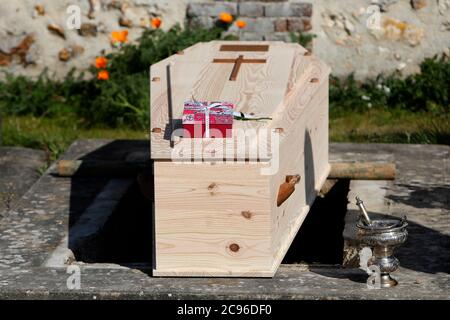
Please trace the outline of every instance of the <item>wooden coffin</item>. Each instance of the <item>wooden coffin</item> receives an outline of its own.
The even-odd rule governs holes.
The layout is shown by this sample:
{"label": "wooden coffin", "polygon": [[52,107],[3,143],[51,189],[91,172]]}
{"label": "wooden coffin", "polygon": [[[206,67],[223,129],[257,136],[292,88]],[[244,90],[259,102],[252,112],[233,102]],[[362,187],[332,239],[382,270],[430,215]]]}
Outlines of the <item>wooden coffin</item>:
{"label": "wooden coffin", "polygon": [[[150,76],[151,84],[151,157],[154,161],[155,202],[154,207],[154,276],[220,276],[273,277],[329,172],[328,153],[328,85],[329,67],[298,44],[278,42],[244,42],[214,41],[207,43],[199,43],[151,66]],[[180,132],[184,101],[227,101],[235,105],[235,110],[260,118],[270,119],[254,121],[234,120],[232,138],[185,138]],[[266,132],[260,138],[250,134],[242,141],[242,132]]]}

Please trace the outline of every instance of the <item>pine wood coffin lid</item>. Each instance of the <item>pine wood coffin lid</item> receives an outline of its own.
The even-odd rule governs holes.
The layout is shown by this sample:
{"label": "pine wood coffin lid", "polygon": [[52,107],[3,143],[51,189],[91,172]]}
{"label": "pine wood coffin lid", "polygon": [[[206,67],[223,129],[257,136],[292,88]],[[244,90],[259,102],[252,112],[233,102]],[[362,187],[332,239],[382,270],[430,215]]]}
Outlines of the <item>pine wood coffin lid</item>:
{"label": "pine wood coffin lid", "polygon": [[[184,139],[175,133],[171,140],[172,131],[180,128],[184,102],[194,98],[198,101],[219,101],[235,103],[235,110],[260,117],[268,117],[272,120],[256,121],[245,121],[235,120],[233,124],[233,135],[237,129],[264,129],[280,134],[280,143],[308,105],[320,85],[328,80],[330,68],[298,44],[279,42],[212,41],[207,43],[198,43],[151,66],[150,71],[150,111],[151,123],[150,134],[152,159],[173,159],[173,153],[186,159],[201,156],[206,160],[229,158],[233,154],[232,149],[236,149],[236,137],[228,139]],[[268,160],[272,157],[269,151],[259,152],[256,160]],[[263,148],[270,150],[270,138],[267,143]],[[248,150],[247,156],[258,154]],[[250,143],[246,149],[256,147]]]}

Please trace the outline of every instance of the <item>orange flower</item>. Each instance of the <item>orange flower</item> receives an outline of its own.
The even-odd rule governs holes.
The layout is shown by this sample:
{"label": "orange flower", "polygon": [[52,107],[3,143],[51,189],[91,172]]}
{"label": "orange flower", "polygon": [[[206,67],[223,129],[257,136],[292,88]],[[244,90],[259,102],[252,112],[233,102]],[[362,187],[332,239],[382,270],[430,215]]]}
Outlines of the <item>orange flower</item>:
{"label": "orange flower", "polygon": [[161,26],[162,22],[163,21],[159,18],[153,18],[151,21],[151,23],[152,27],[157,29],[158,28]]}
{"label": "orange flower", "polygon": [[107,67],[107,63],[108,61],[105,57],[101,56],[95,59],[95,67],[98,69],[105,69]]}
{"label": "orange flower", "polygon": [[233,20],[233,18],[231,14],[224,12],[222,12],[219,16],[219,20],[225,23],[231,23]]}
{"label": "orange flower", "polygon": [[243,20],[237,20],[236,23],[237,27],[241,29],[246,27],[247,23]]}
{"label": "orange flower", "polygon": [[123,30],[121,31],[113,31],[111,34],[112,43],[124,43],[128,41],[128,30]]}
{"label": "orange flower", "polygon": [[98,80],[109,80],[109,72],[105,70],[102,70],[98,72],[97,77]]}

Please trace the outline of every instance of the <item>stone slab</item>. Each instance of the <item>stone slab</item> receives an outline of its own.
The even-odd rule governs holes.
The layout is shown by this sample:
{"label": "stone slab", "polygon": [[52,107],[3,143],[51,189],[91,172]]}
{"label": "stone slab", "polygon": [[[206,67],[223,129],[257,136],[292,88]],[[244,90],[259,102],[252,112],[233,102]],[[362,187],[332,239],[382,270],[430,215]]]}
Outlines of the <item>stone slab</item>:
{"label": "stone slab", "polygon": [[[77,263],[81,273],[81,288],[73,290],[67,288],[67,268],[44,267],[44,263],[67,235],[71,211],[84,212],[108,181],[78,180],[79,185],[75,190],[70,178],[59,178],[46,174],[34,185],[20,201],[12,213],[0,221],[0,299],[47,299],[58,298],[97,299],[169,299],[190,298],[217,299],[276,298],[291,299],[450,299],[449,259],[447,253],[450,246],[448,161],[450,149],[446,146],[370,144],[330,144],[331,161],[353,160],[382,161],[390,158],[397,163],[398,176],[394,183],[386,185],[385,206],[381,205],[376,209],[378,214],[399,216],[407,213],[410,224],[410,237],[407,243],[395,252],[402,266],[394,275],[399,281],[399,286],[386,290],[369,290],[365,283],[367,276],[364,271],[357,268],[344,268],[334,265],[300,264],[282,265],[273,279],[217,278],[153,278],[150,274],[151,266]],[[92,158],[126,159],[130,153],[147,151],[148,141],[79,140],[72,145],[63,156],[67,159]],[[70,206],[76,203],[75,209]]]}
{"label": "stone slab", "polygon": [[46,159],[44,151],[18,147],[0,147],[0,218],[7,213],[2,211],[4,211],[14,206],[15,202],[21,198],[34,182],[38,180],[40,176],[40,170],[45,169]]}

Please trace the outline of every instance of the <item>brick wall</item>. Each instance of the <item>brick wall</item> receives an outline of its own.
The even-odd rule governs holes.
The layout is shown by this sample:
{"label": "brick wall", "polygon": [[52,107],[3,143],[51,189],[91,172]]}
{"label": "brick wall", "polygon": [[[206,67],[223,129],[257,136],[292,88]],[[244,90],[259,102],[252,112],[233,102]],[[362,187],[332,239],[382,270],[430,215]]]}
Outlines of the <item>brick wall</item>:
{"label": "brick wall", "polygon": [[190,3],[187,8],[187,15],[188,23],[193,24],[198,24],[207,27],[212,27],[217,21],[218,17],[222,12],[226,12],[247,23],[246,27],[240,30],[234,25],[229,28],[230,33],[238,33],[241,40],[273,40],[290,41],[290,32],[305,32],[311,30],[312,3],[292,2],[285,0],[268,0],[262,1],[236,0],[232,1],[218,0],[214,1],[202,1]]}

